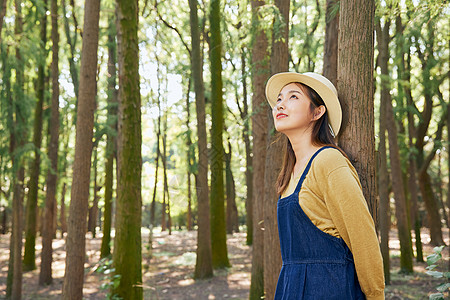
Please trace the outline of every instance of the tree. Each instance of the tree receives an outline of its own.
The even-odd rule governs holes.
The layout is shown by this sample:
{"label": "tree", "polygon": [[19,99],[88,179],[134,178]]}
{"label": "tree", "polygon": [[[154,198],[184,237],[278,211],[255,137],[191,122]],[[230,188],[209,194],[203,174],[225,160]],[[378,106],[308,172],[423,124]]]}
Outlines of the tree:
{"label": "tree", "polygon": [[222,53],[220,25],[221,20],[220,5],[220,0],[211,0],[210,5],[210,52],[211,74],[211,102],[212,106],[211,111],[212,116],[211,139],[211,231],[212,263],[214,268],[222,268],[230,266],[227,253],[226,234],[226,225],[224,199],[224,188],[223,165],[224,160],[223,147],[223,117],[222,64],[221,59]]}
{"label": "tree", "polygon": [[34,148],[34,159],[31,166],[30,177],[28,184],[29,191],[26,206],[26,213],[25,242],[23,264],[24,271],[30,271],[36,269],[35,256],[36,230],[37,205],[38,201],[38,190],[40,170],[40,150],[42,142],[43,113],[43,109],[45,90],[45,60],[47,56],[46,46],[47,42],[47,16],[45,12],[47,9],[47,0],[43,1],[44,13],[41,14],[41,28],[40,35],[42,43],[41,50],[41,58],[38,62],[38,75],[36,92],[37,100],[34,113],[33,142]]}
{"label": "tree", "polygon": [[[278,234],[277,221],[276,202],[278,197],[275,187],[275,183],[281,169],[283,146],[286,142],[287,137],[281,134],[279,139],[274,135],[275,131],[272,113],[271,109],[266,109],[268,130],[267,149],[264,178],[265,183],[264,188],[264,245],[265,249],[264,254],[264,281],[266,298],[271,299],[274,297],[277,281],[282,263],[280,245]],[[275,0],[275,4],[279,11],[279,16],[276,16],[274,27],[280,29],[280,33],[275,31],[272,35],[272,50],[270,62],[270,74],[289,71],[289,48],[288,44],[289,36],[289,19],[290,1],[282,0]]]}
{"label": "tree", "polygon": [[79,94],[78,96],[75,149],[75,157],[73,167],[73,176],[71,192],[71,199],[69,211],[68,230],[66,245],[66,259],[65,274],[62,294],[64,299],[81,299],[84,279],[85,245],[85,238],[89,192],[90,170],[92,149],[93,145],[92,141],[96,91],[97,52],[98,48],[99,18],[100,0],[86,0],[85,4],[84,27],[81,62]]}
{"label": "tree", "polygon": [[194,84],[197,121],[198,141],[198,170],[195,176],[198,206],[198,220],[196,262],[194,277],[197,279],[207,278],[213,276],[211,242],[211,234],[209,209],[209,193],[207,173],[208,173],[208,160],[205,112],[205,104],[204,89],[202,67],[202,61],[197,4],[197,0],[189,0],[190,16],[190,27],[192,43],[191,61],[192,69],[192,73]]}
{"label": "tree", "polygon": [[116,214],[116,231],[113,258],[115,270],[115,274],[120,276],[120,282],[113,292],[124,299],[143,299],[141,243],[141,172],[142,168],[141,147],[142,140],[141,125],[141,102],[139,82],[139,60],[138,31],[138,1],[117,0],[117,22],[118,44],[119,78],[119,109],[117,147],[118,179]]}
{"label": "tree", "polygon": [[408,212],[404,189],[400,159],[397,130],[394,115],[390,93],[388,61],[389,57],[389,43],[390,37],[389,33],[390,19],[386,16],[384,25],[382,28],[379,19],[376,24],[379,55],[379,61],[381,72],[381,101],[385,102],[382,108],[386,109],[385,113],[386,119],[386,125],[388,132],[389,148],[391,167],[392,188],[395,196],[395,212],[397,221],[398,235],[400,242],[400,250],[401,254],[400,261],[400,266],[401,272],[410,273],[413,271],[412,258],[412,250],[410,230],[408,222],[407,212]]}
{"label": "tree", "polygon": [[20,0],[15,0],[15,11],[16,9],[14,32],[17,43],[15,55],[16,61],[16,81],[14,91],[14,103],[11,96],[9,121],[14,124],[11,129],[10,152],[12,159],[12,166],[13,178],[12,182],[13,192],[12,209],[13,213],[12,220],[12,232],[10,242],[10,255],[8,271],[7,288],[7,298],[17,299],[21,299],[22,285],[22,228],[24,188],[25,167],[24,169],[22,149],[27,139],[27,130],[28,113],[27,108],[28,104],[24,96],[24,60],[21,47],[23,30],[22,4]]}
{"label": "tree", "polygon": [[106,155],[105,178],[105,188],[103,232],[100,254],[101,258],[108,257],[111,253],[110,245],[111,239],[112,201],[113,197],[114,161],[116,157],[116,143],[117,121],[118,92],[116,88],[116,71],[116,32],[115,21],[112,17],[109,22],[108,37],[108,75],[108,109],[107,124],[108,128],[107,135]]}
{"label": "tree", "polygon": [[49,127],[50,131],[49,152],[49,158],[51,162],[51,166],[48,171],[47,178],[47,191],[45,205],[45,215],[43,227],[42,241],[41,268],[39,279],[39,285],[47,285],[52,283],[52,244],[54,232],[54,223],[55,217],[57,180],[58,164],[59,127],[60,123],[59,116],[59,67],[58,69],[59,58],[58,53],[59,49],[58,16],[58,7],[57,0],[51,0],[51,20],[52,28],[51,32],[52,46],[52,62],[51,66],[52,86],[51,117]]}
{"label": "tree", "polygon": [[339,3],[335,0],[327,0],[326,5],[326,26],[324,52],[323,75],[329,79],[334,85],[337,85],[337,68],[338,46],[339,20],[339,16],[338,7]]}
{"label": "tree", "polygon": [[345,151],[358,172],[364,195],[373,218],[377,225],[377,203],[375,195],[375,179],[374,118],[373,87],[374,19],[375,5],[373,0],[356,1],[352,0],[342,0],[340,4],[338,70],[338,81],[337,89],[343,112],[342,123],[339,140],[339,144]]}
{"label": "tree", "polygon": [[228,152],[225,152],[225,161],[226,169],[225,167],[226,181],[225,179],[226,185],[226,230],[227,234],[231,234],[234,232],[239,232],[238,216],[238,212],[236,204],[236,198],[235,183],[232,171],[231,165],[232,149],[230,139],[228,136]]}
{"label": "tree", "polygon": [[268,41],[266,34],[262,28],[261,20],[259,19],[261,6],[265,5],[265,1],[255,0],[251,0],[252,12],[252,26],[254,36],[252,40],[252,62],[251,66],[252,78],[252,114],[251,119],[253,143],[253,155],[252,159],[253,173],[252,189],[253,193],[251,201],[253,210],[252,214],[253,224],[252,259],[251,279],[250,294],[249,299],[260,299],[264,294],[264,254],[265,248],[263,227],[264,229],[264,181],[260,178],[264,178],[266,158],[267,128],[268,119],[267,114],[267,106],[265,98],[265,91],[264,86],[269,76],[270,71]]}

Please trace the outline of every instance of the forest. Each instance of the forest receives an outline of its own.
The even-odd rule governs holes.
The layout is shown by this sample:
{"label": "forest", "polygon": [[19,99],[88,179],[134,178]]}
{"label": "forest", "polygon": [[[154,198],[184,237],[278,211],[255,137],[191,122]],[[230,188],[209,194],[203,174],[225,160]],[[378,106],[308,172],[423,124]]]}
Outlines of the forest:
{"label": "forest", "polygon": [[271,109],[266,100],[265,85],[271,74],[290,71],[323,73],[336,86],[343,111],[342,126],[336,140],[357,170],[367,204],[377,230],[384,267],[386,299],[444,299],[450,296],[450,157],[450,5],[445,0],[66,0],[0,0],[0,299],[273,299],[281,262],[277,222],[277,198],[275,182],[281,169],[285,136],[275,130]]}

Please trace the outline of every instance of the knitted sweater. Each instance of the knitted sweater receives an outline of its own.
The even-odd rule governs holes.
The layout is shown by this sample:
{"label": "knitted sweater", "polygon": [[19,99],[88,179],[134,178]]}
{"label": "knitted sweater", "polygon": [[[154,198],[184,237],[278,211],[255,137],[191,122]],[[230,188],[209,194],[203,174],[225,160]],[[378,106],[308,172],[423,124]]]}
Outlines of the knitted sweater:
{"label": "knitted sweater", "polygon": [[[343,239],[353,254],[358,279],[362,290],[368,299],[384,299],[384,274],[381,254],[373,220],[369,212],[367,204],[363,195],[360,182],[356,171],[348,159],[343,156],[337,149],[330,148],[322,151],[313,161],[299,194],[299,203],[304,212],[319,229],[328,234]],[[292,177],[288,186],[281,197],[285,197],[293,193],[300,177],[302,172],[297,178]]]}

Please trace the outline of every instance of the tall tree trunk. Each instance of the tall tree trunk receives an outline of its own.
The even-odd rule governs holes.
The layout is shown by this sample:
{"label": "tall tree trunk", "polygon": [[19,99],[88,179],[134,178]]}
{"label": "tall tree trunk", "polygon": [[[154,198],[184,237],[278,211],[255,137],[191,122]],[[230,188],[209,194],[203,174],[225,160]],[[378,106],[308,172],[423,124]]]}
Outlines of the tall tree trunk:
{"label": "tall tree trunk", "polygon": [[[22,231],[23,209],[25,169],[22,154],[17,150],[25,145],[27,138],[27,123],[28,119],[26,107],[28,104],[24,96],[24,62],[22,54],[21,44],[23,31],[23,23],[21,7],[22,4],[20,0],[15,0],[15,8],[16,12],[14,33],[16,37],[17,44],[16,49],[16,83],[14,91],[15,100],[12,107],[14,110],[15,118],[13,128],[10,127],[12,131],[10,143],[10,152],[12,156],[12,168],[14,173],[12,183],[13,190],[12,215],[12,230],[10,246],[10,262],[8,272],[12,279],[11,284],[10,293],[11,299],[21,299],[22,285]],[[12,113],[9,118],[14,118]]]}
{"label": "tall tree trunk", "polygon": [[267,112],[267,105],[265,99],[265,83],[270,75],[269,62],[269,46],[267,37],[259,18],[259,9],[265,5],[265,1],[255,0],[251,0],[252,12],[252,31],[255,36],[253,40],[252,48],[252,110],[253,112],[251,118],[252,125],[253,151],[252,164],[253,176],[251,184],[253,192],[252,199],[250,199],[252,210],[252,229],[253,227],[251,282],[249,299],[261,299],[264,295],[264,251],[270,251],[270,248],[265,250],[264,235],[264,200],[265,194],[264,181],[260,179],[265,178],[266,149],[267,145],[267,125],[268,121]]}
{"label": "tall tree trunk", "polygon": [[47,16],[45,12],[47,9],[47,0],[43,2],[44,13],[41,16],[41,28],[40,35],[42,44],[41,53],[43,59],[39,61],[38,66],[37,93],[36,91],[37,100],[34,115],[33,139],[34,151],[34,158],[30,172],[30,179],[28,185],[29,191],[26,206],[26,225],[25,232],[26,238],[24,251],[23,266],[24,271],[30,271],[36,269],[35,256],[36,228],[37,207],[38,199],[38,190],[40,170],[40,150],[42,142],[43,110],[45,86],[45,66],[47,35]]}
{"label": "tall tree trunk", "polygon": [[105,190],[103,232],[100,254],[102,258],[109,256],[111,252],[110,244],[111,240],[112,209],[114,170],[114,160],[116,157],[116,138],[113,132],[117,132],[117,118],[118,92],[116,88],[117,81],[116,58],[116,32],[115,19],[111,18],[109,22],[108,35],[108,107],[107,126],[109,126],[109,131],[107,134],[105,175]]}
{"label": "tall tree trunk", "polygon": [[[437,61],[434,56],[434,42],[435,20],[431,17],[427,24],[427,32],[428,36],[425,45],[425,54],[421,51],[420,47],[416,48],[420,60],[422,64],[422,80],[424,99],[425,99],[423,111],[421,113],[421,121],[418,126],[416,132],[417,133],[415,145],[418,151],[417,161],[419,185],[428,215],[428,222],[430,229],[431,244],[436,245],[440,245],[444,244],[441,227],[441,218],[439,212],[437,201],[435,197],[427,171],[429,164],[425,164],[425,156],[424,151],[425,141],[425,137],[429,135],[428,131],[432,115],[433,103],[433,94],[435,90],[433,81],[436,80],[431,74],[431,70],[435,65]],[[429,18],[429,12],[427,14]]]}
{"label": "tall tree trunk", "polygon": [[93,197],[92,206],[89,208],[88,213],[88,232],[92,232],[92,237],[95,238],[96,236],[96,232],[98,212],[98,191],[102,188],[98,186],[98,179],[97,181],[98,175],[98,143],[96,143],[93,150],[94,154],[93,155],[93,169],[94,173],[93,178],[94,182],[93,191]]}
{"label": "tall tree trunk", "polygon": [[[161,157],[163,165],[163,192],[162,215],[162,231],[165,231],[167,229],[168,219],[170,218],[170,214],[168,208],[169,196],[168,192],[167,173],[167,163],[166,146],[167,124],[167,116],[168,112],[166,109],[163,121],[162,144],[163,149],[161,155],[162,153]],[[170,225],[169,227],[169,235],[170,233]],[[166,218],[166,214],[167,216],[167,221]]]}
{"label": "tall tree trunk", "polygon": [[141,233],[141,172],[142,168],[141,147],[142,142],[141,121],[141,104],[139,80],[138,14],[138,1],[117,0],[117,21],[119,65],[119,105],[118,138],[118,181],[116,215],[116,231],[113,258],[117,275],[121,275],[119,285],[113,290],[118,296],[124,299],[143,299],[142,276]]}
{"label": "tall tree trunk", "polygon": [[[287,137],[283,135],[275,142],[276,136],[272,134],[276,132],[274,125],[271,109],[266,109],[267,119],[267,131],[268,135],[266,147],[267,151],[265,165],[264,186],[264,281],[266,298],[271,299],[274,297],[277,281],[282,264],[277,221],[277,201],[278,197],[275,187],[275,183],[281,169],[283,146],[285,144]],[[288,45],[289,35],[289,19],[290,1],[282,0],[275,0],[275,4],[278,8],[284,22],[281,27],[278,37],[275,31],[272,35],[272,49],[270,65],[270,74],[289,71],[289,49]]]}
{"label": "tall tree trunk", "polygon": [[52,283],[52,242],[54,234],[54,221],[56,217],[55,213],[58,166],[59,124],[60,126],[59,115],[59,70],[58,66],[59,58],[58,54],[59,48],[59,39],[57,19],[58,15],[58,7],[57,0],[51,0],[51,18],[52,28],[51,32],[52,46],[52,63],[51,67],[52,81],[52,92],[51,117],[49,126],[50,130],[49,153],[49,158],[51,162],[51,167],[48,171],[47,176],[47,191],[45,205],[45,222],[43,227],[42,242],[41,267],[39,278],[39,285],[48,285]]}
{"label": "tall tree trunk", "polygon": [[404,189],[398,141],[397,127],[392,106],[392,100],[390,95],[389,74],[388,64],[389,54],[389,42],[390,38],[389,33],[390,21],[386,16],[383,29],[379,21],[377,21],[377,38],[379,54],[379,62],[381,70],[381,101],[385,102],[384,107],[386,110],[386,123],[388,132],[389,148],[391,167],[392,186],[395,198],[395,213],[397,221],[398,236],[400,241],[400,250],[401,254],[400,261],[400,271],[406,273],[411,273],[413,270],[413,260],[410,229],[408,221],[408,211]]}
{"label": "tall tree trunk", "polygon": [[323,75],[326,77],[336,86],[337,84],[337,69],[338,47],[339,19],[339,11],[335,15],[334,13],[336,10],[336,6],[340,3],[336,0],[326,0],[326,24],[325,39],[324,52]]}
{"label": "tall tree trunk", "polygon": [[198,221],[196,262],[194,278],[199,279],[211,277],[213,274],[212,262],[210,218],[209,213],[210,209],[209,205],[208,170],[208,159],[207,140],[205,116],[205,103],[202,64],[202,59],[200,39],[198,15],[197,8],[197,0],[189,0],[190,16],[190,25],[192,49],[191,56],[192,72],[196,101],[197,128],[198,134],[198,169],[195,177],[198,206]]}
{"label": "tall tree trunk", "polygon": [[[389,233],[391,224],[389,188],[389,176],[387,164],[386,135],[386,106],[387,102],[384,95],[380,102],[379,133],[378,162],[379,162],[378,175],[379,209],[379,224],[381,241],[380,246],[383,259],[385,281],[386,285],[390,285],[390,266],[389,243]],[[379,27],[377,22],[377,36],[381,34]],[[387,91],[383,91],[384,94]]]}
{"label": "tall tree trunk", "polygon": [[85,237],[88,205],[91,161],[92,149],[93,128],[96,92],[97,51],[98,47],[99,23],[99,16],[100,0],[86,0],[85,6],[84,25],[84,35],[82,45],[79,98],[78,97],[76,136],[75,145],[75,157],[73,167],[73,176],[71,192],[71,199],[69,211],[68,230],[66,245],[66,259],[65,274],[63,288],[63,299],[67,300],[72,299],[82,299],[83,292],[85,253]]}
{"label": "tall tree trunk", "polygon": [[226,227],[224,195],[224,189],[223,166],[224,161],[223,152],[223,126],[224,122],[223,117],[222,62],[221,63],[222,49],[222,41],[220,29],[221,15],[220,0],[211,0],[209,17],[210,21],[210,51],[211,73],[211,101],[212,105],[211,110],[212,119],[211,132],[211,210],[211,233],[212,261],[214,268],[223,268],[231,266],[228,259],[226,237]]}
{"label": "tall tree trunk", "polygon": [[[421,222],[418,210],[418,191],[416,157],[415,151],[410,151],[408,158],[408,189],[410,197],[410,228],[413,228],[415,233],[416,259],[417,262],[424,262],[423,255],[421,237]],[[411,70],[410,62],[411,56],[408,50],[406,63],[405,61],[404,52],[404,39],[403,34],[404,28],[402,21],[401,16],[396,16],[396,33],[398,37],[397,46],[398,47],[397,54],[400,58],[399,65],[399,76],[403,82],[409,83]],[[415,129],[413,112],[410,110],[414,108],[410,85],[399,83],[398,89],[403,92],[407,100],[406,104],[408,107],[407,111],[408,127],[408,145],[410,149],[414,149],[414,144],[413,140],[416,135]]]}
{"label": "tall tree trunk", "polygon": [[186,109],[187,113],[186,124],[187,132],[186,141],[187,153],[186,151],[187,159],[187,181],[188,197],[187,218],[186,223],[188,231],[192,230],[192,206],[191,183],[191,178],[192,166],[194,163],[194,152],[192,146],[191,134],[190,125],[190,104],[189,99],[190,99],[189,95],[191,88],[191,77],[189,77],[187,90],[186,97]]}
{"label": "tall tree trunk", "polygon": [[231,168],[231,160],[232,152],[230,140],[228,138],[228,152],[224,154],[225,156],[225,160],[226,166],[225,170],[226,174],[226,229],[228,234],[232,234],[234,232],[239,232],[238,215],[235,196],[236,196],[235,188],[235,184]]}
{"label": "tall tree trunk", "polygon": [[246,203],[246,214],[247,236],[246,241],[247,245],[252,245],[253,241],[253,203],[252,199],[253,195],[253,171],[252,154],[252,150],[250,138],[250,121],[248,110],[247,93],[247,84],[246,55],[243,47],[241,50],[241,62],[242,67],[241,71],[243,92],[242,96],[243,100],[243,110],[241,113],[241,117],[244,122],[243,134],[243,138],[245,146],[246,160],[246,172],[245,170],[247,192]]}
{"label": "tall tree trunk", "polygon": [[376,196],[374,123],[373,76],[374,30],[374,19],[375,5],[373,0],[364,0],[360,1],[350,0],[343,0],[340,2],[339,33],[338,74],[338,84],[337,88],[343,112],[339,143],[346,152],[358,172],[364,195],[373,218],[377,225],[377,203]]}

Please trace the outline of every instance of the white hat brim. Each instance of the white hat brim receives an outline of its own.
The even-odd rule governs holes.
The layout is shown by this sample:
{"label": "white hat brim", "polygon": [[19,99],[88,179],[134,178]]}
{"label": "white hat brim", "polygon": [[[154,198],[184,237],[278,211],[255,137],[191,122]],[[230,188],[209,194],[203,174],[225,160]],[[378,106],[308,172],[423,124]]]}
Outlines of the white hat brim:
{"label": "white hat brim", "polygon": [[330,81],[322,75],[314,73],[303,73],[303,74],[292,72],[283,72],[272,75],[266,85],[266,97],[272,109],[276,104],[278,96],[283,87],[290,83],[297,82],[307,85],[317,92],[324,102],[328,113],[328,120],[335,136],[338,134],[341,126],[342,116],[342,109],[338,98],[336,89]]}

